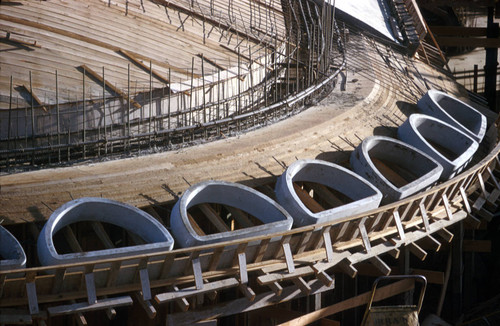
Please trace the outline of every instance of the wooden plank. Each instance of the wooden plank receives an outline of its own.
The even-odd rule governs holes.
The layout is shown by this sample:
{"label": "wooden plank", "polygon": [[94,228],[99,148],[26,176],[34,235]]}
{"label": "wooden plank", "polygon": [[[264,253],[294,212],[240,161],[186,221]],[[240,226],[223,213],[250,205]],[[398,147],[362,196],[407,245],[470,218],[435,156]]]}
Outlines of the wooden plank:
{"label": "wooden plank", "polygon": [[299,198],[309,210],[313,213],[317,213],[326,210],[318,203],[303,189],[297,185],[298,184],[293,183],[293,186],[296,193]]}
{"label": "wooden plank", "polygon": [[224,247],[220,247],[216,248],[211,256],[210,262],[209,264],[208,271],[212,271],[216,270],[220,260],[222,254],[224,250]]}
{"label": "wooden plank", "polygon": [[199,205],[198,206],[203,213],[211,222],[219,232],[229,232],[230,230],[229,228],[223,220],[217,213],[209,204],[204,203]]}
{"label": "wooden plank", "polygon": [[108,80],[103,80],[101,76],[91,69],[85,65],[82,65],[78,67],[83,70],[94,78],[98,80],[102,85],[103,81],[104,83],[108,89],[111,89],[114,93],[127,100],[132,104],[135,108],[140,109],[142,106],[134,100],[133,99],[129,99],[128,95],[123,92],[110,83]]}
{"label": "wooden plank", "polygon": [[151,292],[151,288],[147,266],[145,268],[141,268],[139,271],[139,276],[141,285],[142,293],[142,298],[144,301],[151,300],[152,298]]}
{"label": "wooden plank", "polygon": [[120,271],[121,261],[116,261],[111,263],[111,267],[108,273],[106,284],[107,287],[111,287],[115,284],[119,271]]}
{"label": "wooden plank", "polygon": [[205,233],[192,216],[189,212],[187,213],[189,222],[193,228],[195,232],[199,235],[203,236],[207,235]]}
{"label": "wooden plank", "polygon": [[437,252],[438,251],[441,249],[441,243],[432,236],[429,234],[420,241],[419,243],[421,243],[422,247],[428,248]]}
{"label": "wooden plank", "polygon": [[430,231],[428,215],[424,204],[423,201],[419,203],[419,207],[420,213],[424,226],[426,232],[428,232]]}
{"label": "wooden plank", "polygon": [[436,233],[447,242],[450,243],[452,240],[454,236],[453,233],[449,232],[446,228],[439,229]]}
{"label": "wooden plank", "polygon": [[290,273],[284,272],[286,271],[282,271],[275,273],[269,274],[265,274],[257,277],[257,282],[262,285],[267,285],[271,283],[285,281],[300,277],[302,277],[314,274],[315,272],[313,268],[309,266],[302,267],[296,268],[294,272]]}
{"label": "wooden plank", "polygon": [[293,259],[293,256],[290,248],[290,244],[287,242],[282,244],[283,252],[284,250],[285,259],[289,273],[293,273],[295,271],[295,267]]}
{"label": "wooden plank", "polygon": [[326,258],[328,262],[332,262],[334,260],[334,256],[331,238],[330,235],[330,228],[328,227],[322,232],[323,237],[326,254]]}
{"label": "wooden plank", "polygon": [[[188,310],[190,306],[190,305],[187,299],[185,298],[180,298],[175,300],[176,303],[181,310],[182,311],[184,312]],[[178,287],[174,285],[173,285],[169,288],[175,292],[179,292],[180,291]]]}
{"label": "wooden plank", "polygon": [[408,247],[411,253],[412,253],[418,258],[423,261],[426,258],[427,254],[423,249],[416,244],[412,242],[408,244]]}
{"label": "wooden plank", "polygon": [[119,52],[125,56],[142,69],[149,74],[150,73],[157,79],[163,83],[170,86],[170,81],[159,73],[153,69],[152,69],[139,60],[131,53],[120,48]]}
{"label": "wooden plank", "polygon": [[398,211],[396,210],[394,210],[392,216],[393,214],[393,216],[398,233],[401,241],[404,242],[405,240],[405,235],[403,227],[401,223],[401,222]]}
{"label": "wooden plank", "polygon": [[438,35],[459,36],[463,37],[466,36],[487,36],[486,31],[487,33],[487,28],[483,27],[474,27],[454,26],[430,26],[433,33]]}
{"label": "wooden plank", "polygon": [[369,239],[365,226],[366,217],[363,217],[358,226],[361,236],[363,245],[366,251],[366,252],[370,252],[371,248],[370,240]]}
{"label": "wooden plank", "polygon": [[36,272],[28,272],[26,275],[26,291],[28,299],[28,303],[29,311],[31,315],[35,315],[39,313],[40,312],[38,304],[38,299],[36,289],[36,285],[35,280],[36,276]]}
{"label": "wooden plank", "polygon": [[88,304],[91,305],[95,304],[97,301],[96,291],[95,286],[95,279],[93,271],[88,273],[85,273],[84,277],[85,279],[86,290],[87,294]]}
{"label": "wooden plank", "polygon": [[246,257],[245,252],[240,252],[242,253],[238,253],[238,260],[240,279],[240,283],[245,284],[249,283],[248,282],[248,275],[246,261]]}
{"label": "wooden plank", "polygon": [[392,184],[399,188],[405,186],[409,182],[383,162],[382,161],[372,157],[371,159],[375,166],[383,176],[389,180]]}
{"label": "wooden plank", "polygon": [[447,216],[450,221],[453,220],[453,213],[452,213],[449,201],[445,193],[443,193],[441,197],[443,202],[443,203],[446,213]]}
{"label": "wooden plank", "polygon": [[204,288],[204,284],[203,280],[202,273],[200,258],[198,257],[193,259],[192,260],[192,268],[194,276],[196,287],[197,290],[201,290]]}
{"label": "wooden plank", "polygon": [[[282,326],[292,326],[307,325],[315,321],[345,310],[360,306],[368,303],[371,297],[371,291],[362,294],[327,307],[313,312],[279,325]],[[392,284],[378,288],[375,294],[374,302],[376,302],[410,290],[414,288],[414,280],[402,280]]]}
{"label": "wooden plank", "polygon": [[65,227],[64,226],[63,231],[65,238],[70,246],[70,247],[73,252],[83,252],[83,251],[72,229],[70,225],[69,225]]}
{"label": "wooden plank", "polygon": [[234,219],[236,220],[240,227],[241,228],[246,228],[253,227],[254,225],[249,219],[247,216],[247,213],[237,208],[230,206],[225,206],[231,214]]}
{"label": "wooden plank", "polygon": [[91,225],[94,231],[103,244],[106,249],[110,249],[115,248],[115,247],[104,228],[101,222],[95,221],[91,221]]}
{"label": "wooden plank", "polygon": [[451,46],[470,47],[493,48],[500,48],[500,38],[488,38],[468,37],[464,38],[464,37],[442,36],[438,37],[435,37],[440,46]]}
{"label": "wooden plank", "polygon": [[308,183],[308,184],[313,190],[315,195],[317,195],[332,207],[337,207],[346,204],[346,202],[345,202],[340,199],[325,186],[321,184],[317,183]]}
{"label": "wooden plank", "polygon": [[36,104],[36,105],[41,107],[45,112],[48,112],[47,108],[46,108],[38,97],[34,92],[34,91],[24,84],[23,83],[23,88],[29,93],[33,100]]}
{"label": "wooden plank", "polygon": [[266,238],[266,239],[261,240],[254,258],[253,261],[255,263],[261,262],[263,258],[271,239],[270,238]]}
{"label": "wooden plank", "polygon": [[47,308],[48,312],[51,317],[70,314],[78,313],[82,313],[92,311],[101,310],[109,308],[114,308],[124,306],[129,306],[133,304],[133,299],[129,296],[123,296],[116,298],[110,298],[102,299],[97,302],[93,304],[88,304],[87,302],[77,303],[67,305],[53,306]]}
{"label": "wooden plank", "polygon": [[[273,292],[258,293],[254,301],[250,301],[245,297],[232,300],[229,302],[224,302],[211,306],[210,309],[202,309],[195,311],[191,311],[172,314],[167,314],[167,325],[189,325],[195,323],[196,321],[215,318],[219,318],[223,316],[237,314],[251,311],[259,309],[286,301],[302,297],[304,296],[302,291],[294,285],[282,289],[281,295],[277,295]],[[326,287],[319,280],[314,280],[307,283],[312,288],[311,295],[327,291],[331,291],[331,288]]]}
{"label": "wooden plank", "polygon": [[143,299],[143,295],[139,292],[134,292],[134,296],[136,300],[139,304],[144,310],[148,316],[149,319],[153,319],[157,316],[157,312],[150,300],[145,300]]}
{"label": "wooden plank", "polygon": [[391,268],[383,261],[377,256],[375,256],[369,259],[369,260],[382,274],[382,275],[386,276],[390,274],[391,272]]}
{"label": "wooden plank", "polygon": [[198,295],[207,293],[213,291],[225,289],[233,287],[236,287],[241,283],[235,278],[226,279],[212,282],[204,285],[203,289],[198,289],[195,287],[189,287],[181,290],[177,292],[170,292],[158,294],[155,297],[156,303],[160,304],[179,299],[186,298]]}
{"label": "wooden plank", "polygon": [[312,290],[310,286],[308,284],[302,277],[297,277],[299,278],[293,278],[292,281],[304,294],[304,295],[308,295],[310,294]]}
{"label": "wooden plank", "polygon": [[255,299],[256,295],[254,291],[246,284],[240,284],[238,287],[240,290],[245,296],[249,301],[253,301]]}

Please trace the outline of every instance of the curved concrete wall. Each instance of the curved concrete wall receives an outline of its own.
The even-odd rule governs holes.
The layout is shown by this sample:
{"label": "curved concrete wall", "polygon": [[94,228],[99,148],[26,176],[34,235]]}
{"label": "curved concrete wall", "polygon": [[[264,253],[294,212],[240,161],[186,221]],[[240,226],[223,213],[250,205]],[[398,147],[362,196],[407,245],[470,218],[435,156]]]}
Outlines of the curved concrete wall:
{"label": "curved concrete wall", "polygon": [[16,238],[6,229],[0,225],[0,257],[1,255],[0,264],[0,270],[7,270],[24,268],[26,264],[26,256],[24,251],[22,247]]}
{"label": "curved concrete wall", "polygon": [[[350,159],[351,166],[355,172],[368,180],[381,191],[384,196],[381,204],[385,204],[402,199],[425,189],[431,186],[437,182],[443,170],[442,166],[428,155],[412,146],[398,140],[392,138],[381,136],[372,136],[363,140],[359,146],[352,152]],[[413,179],[406,183],[399,186],[392,183],[375,165],[374,159],[396,164],[404,168],[404,170],[412,174]]]}
{"label": "curved concrete wall", "polygon": [[398,129],[398,138],[407,143],[421,150],[433,158],[443,166],[443,171],[441,175],[441,180],[446,180],[451,178],[462,171],[464,167],[468,164],[480,145],[474,139],[455,127],[436,118],[421,114],[412,114]]}
{"label": "curved concrete wall", "polygon": [[485,116],[469,105],[443,92],[432,89],[430,90],[418,101],[417,106],[422,113],[435,117],[458,128],[470,136],[479,143],[481,142],[486,132],[487,122]]}
{"label": "curved concrete wall", "polygon": [[[290,230],[293,222],[292,217],[280,206],[273,200],[259,192],[246,186],[239,184],[220,181],[205,181],[188,188],[174,206],[170,217],[171,229],[177,244],[181,247],[187,247],[196,246],[268,234]],[[254,216],[265,224],[227,232],[223,232],[206,235],[200,235],[196,233],[188,218],[187,211],[190,208],[203,203],[214,203],[236,207]]]}
{"label": "curved concrete wall", "polygon": [[[165,227],[147,213],[132,206],[107,199],[86,197],[70,201],[54,211],[40,233],[37,243],[39,260],[42,265],[54,265],[119,257],[130,256],[164,250],[171,250],[174,243],[173,239]],[[54,245],[53,236],[60,229],[73,223],[82,221],[96,221],[109,223],[123,228],[141,237],[148,244],[78,253],[58,254]]]}
{"label": "curved concrete wall", "polygon": [[[294,226],[301,226],[332,221],[339,220],[345,217],[355,215],[378,207],[382,198],[382,193],[367,181],[350,170],[329,162],[317,160],[298,160],[291,164],[283,174],[278,178],[275,189],[277,201],[291,214],[294,220]],[[293,182],[315,182],[338,191],[343,194],[352,199],[352,202],[316,213],[311,212],[300,199],[294,189]]]}

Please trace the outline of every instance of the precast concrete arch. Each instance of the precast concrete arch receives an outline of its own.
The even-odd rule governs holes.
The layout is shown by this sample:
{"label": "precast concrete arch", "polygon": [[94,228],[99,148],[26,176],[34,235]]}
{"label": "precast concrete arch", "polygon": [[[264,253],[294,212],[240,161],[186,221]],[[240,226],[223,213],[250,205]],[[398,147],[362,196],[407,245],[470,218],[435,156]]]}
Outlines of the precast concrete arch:
{"label": "precast concrete arch", "polygon": [[[186,247],[197,246],[275,233],[290,230],[292,226],[293,220],[289,213],[273,200],[261,193],[249,187],[239,184],[221,181],[205,181],[188,188],[174,206],[170,217],[171,231],[177,243],[180,247]],[[195,230],[188,215],[188,209],[197,205],[211,203],[231,206],[239,209],[252,215],[261,221],[263,225],[253,226],[232,231],[203,235],[198,234]]]}
{"label": "precast concrete arch", "polygon": [[[54,211],[40,233],[37,243],[39,260],[42,265],[55,265],[130,256],[154,252],[172,250],[174,241],[166,228],[150,215],[143,211],[130,205],[107,199],[101,198],[86,197],[84,198],[76,199],[66,203]],[[55,248],[53,238],[56,232],[73,223],[82,221],[95,221],[109,223],[120,227],[135,234],[144,240],[147,244],[77,253],[59,254]]]}
{"label": "precast concrete arch", "polygon": [[[292,216],[294,220],[294,226],[301,226],[332,221],[341,221],[344,217],[356,215],[378,207],[382,198],[382,194],[377,188],[355,173],[343,167],[329,162],[318,160],[298,160],[291,164],[286,170],[278,179],[275,188],[276,197],[279,204],[283,206]],[[330,202],[335,202],[341,205],[328,209],[314,213],[307,207],[298,195],[294,185],[295,182],[312,182],[320,185],[319,189],[314,190],[322,193],[323,197],[330,197]],[[339,199],[325,187],[330,188],[349,198],[352,201],[341,204]]]}
{"label": "precast concrete arch", "polygon": [[0,225],[0,270],[5,270],[20,269],[25,267],[26,263],[26,256],[24,250],[16,238],[6,229]]}
{"label": "precast concrete arch", "polygon": [[436,183],[439,179],[444,168],[434,159],[418,149],[401,141],[389,137],[381,136],[372,136],[363,140],[351,154],[350,161],[351,166],[354,171],[369,181],[381,191],[383,195],[382,204],[386,204],[399,200],[426,189]]}
{"label": "precast concrete arch", "polygon": [[471,106],[459,100],[452,96],[440,91],[431,88],[417,103],[417,105],[420,112],[437,118],[456,127],[467,134],[480,144],[486,132],[487,122],[485,116]]}
{"label": "precast concrete arch", "polygon": [[471,160],[479,145],[476,141],[465,133],[451,125],[436,118],[427,115],[419,114],[412,114],[398,129],[398,138],[406,143],[416,147],[430,156],[442,165],[443,169],[441,176],[441,180],[447,180],[460,173]]}

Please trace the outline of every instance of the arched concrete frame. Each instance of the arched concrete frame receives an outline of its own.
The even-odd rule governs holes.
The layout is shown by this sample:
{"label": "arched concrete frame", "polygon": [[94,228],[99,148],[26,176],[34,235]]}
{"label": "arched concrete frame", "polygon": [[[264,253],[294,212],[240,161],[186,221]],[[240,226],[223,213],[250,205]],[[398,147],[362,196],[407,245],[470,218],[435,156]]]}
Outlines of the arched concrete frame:
{"label": "arched concrete frame", "polygon": [[0,260],[0,270],[5,270],[20,269],[25,267],[26,263],[26,256],[24,250],[16,238],[6,229],[0,225],[0,256],[2,257]]}
{"label": "arched concrete frame", "polygon": [[[289,213],[285,210],[272,199],[257,191],[244,185],[220,181],[205,181],[188,188],[174,206],[170,217],[171,231],[180,247],[187,247],[196,246],[268,234],[290,230],[292,226],[293,220]],[[235,207],[252,215],[264,223],[264,224],[237,230],[206,235],[201,235],[197,234],[190,222],[187,213],[188,209],[202,203],[215,203]]]}
{"label": "arched concrete frame", "polygon": [[[353,152],[350,158],[350,163],[353,170],[360,175],[368,180],[381,191],[383,195],[382,204],[387,204],[399,200],[426,189],[436,183],[440,178],[443,168],[438,162],[420,150],[401,141],[389,137],[379,136],[372,136],[363,140]],[[376,167],[374,159],[381,161],[390,162],[399,165],[412,174],[413,178],[412,180],[400,186],[394,184]]]}
{"label": "arched concrete frame", "polygon": [[487,122],[485,116],[471,106],[459,100],[452,96],[437,90],[431,89],[416,103],[420,112],[437,118],[445,122],[454,126],[470,136],[480,144],[486,132]]}
{"label": "arched concrete frame", "polygon": [[447,180],[460,173],[471,160],[479,145],[475,140],[457,128],[436,118],[421,114],[412,114],[398,129],[398,138],[406,143],[416,147],[430,156],[443,166],[443,171],[441,175],[441,180]]}
{"label": "arched concrete frame", "polygon": [[[294,226],[301,226],[326,222],[331,221],[340,221],[345,217],[359,214],[378,207],[382,198],[382,194],[378,189],[363,178],[351,171],[338,165],[324,161],[318,160],[298,160],[291,164],[282,175],[278,178],[275,189],[276,196],[278,203],[290,213],[294,220]],[[293,182],[310,182],[317,183],[335,190],[343,194],[352,199],[352,202],[316,213],[311,212],[302,201],[297,194],[294,188]]]}
{"label": "arched concrete frame", "polygon": [[[108,199],[100,198],[85,197],[85,198],[76,199],[66,203],[54,211],[40,233],[37,243],[39,260],[41,264],[47,266],[105,259],[130,256],[160,251],[167,251],[173,248],[174,241],[167,229],[151,216],[145,212],[132,206]],[[57,231],[73,223],[83,221],[96,221],[108,223],[121,227],[142,238],[147,244],[77,253],[59,254],[54,246],[53,237]]]}

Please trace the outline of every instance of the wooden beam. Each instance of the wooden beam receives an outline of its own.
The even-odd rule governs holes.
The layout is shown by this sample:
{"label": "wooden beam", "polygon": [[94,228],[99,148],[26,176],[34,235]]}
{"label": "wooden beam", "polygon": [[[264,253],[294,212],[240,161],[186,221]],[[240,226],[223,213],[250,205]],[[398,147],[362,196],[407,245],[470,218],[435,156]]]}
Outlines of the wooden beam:
{"label": "wooden beam", "polygon": [[129,296],[122,296],[124,297],[101,299],[93,304],[88,304],[87,302],[77,303],[66,305],[54,306],[47,308],[50,316],[56,316],[69,314],[80,313],[91,311],[107,309],[107,308],[114,307],[128,306],[133,304],[133,299]]}
{"label": "wooden beam", "polygon": [[168,85],[170,88],[170,81],[159,73],[153,69],[152,69],[139,60],[131,53],[122,49],[118,51],[142,69],[149,74],[150,73],[157,79],[163,83]]}
{"label": "wooden beam", "polygon": [[475,36],[479,37],[483,36],[486,37],[487,33],[487,27],[475,27],[453,26],[430,26],[433,33],[438,35],[457,36],[465,37],[466,36]]}
{"label": "wooden beam", "polygon": [[299,198],[309,210],[313,213],[317,213],[326,210],[318,203],[303,189],[295,183],[293,183],[294,190],[296,191],[297,195]]}
{"label": "wooden beam", "polygon": [[440,37],[436,37],[437,42],[442,46],[452,46],[469,47],[492,48],[500,48],[500,38],[481,38],[469,37],[463,38],[465,37],[446,37],[442,36]]}
{"label": "wooden beam", "polygon": [[41,107],[45,112],[48,112],[47,108],[44,105],[38,97],[30,87],[26,86],[28,85],[22,84],[23,88],[28,92],[36,104],[36,105]]}
{"label": "wooden beam", "polygon": [[191,297],[200,294],[208,293],[208,292],[225,289],[227,288],[236,287],[240,284],[238,280],[234,278],[226,279],[205,284],[201,290],[195,288],[195,286],[186,288],[181,290],[177,292],[169,292],[157,294],[155,297],[156,302],[159,304],[165,303],[174,300]]}
{"label": "wooden beam", "polygon": [[[371,295],[371,291],[362,294],[338,303],[322,309],[313,312],[300,317],[281,324],[278,326],[292,326],[307,325],[313,322],[339,312],[366,304],[369,302]],[[414,279],[405,279],[377,289],[374,299],[374,302],[376,302],[390,297],[410,290],[414,288]]]}
{"label": "wooden beam", "polygon": [[[215,318],[219,318],[223,316],[246,312],[266,307],[297,298],[304,297],[303,292],[294,285],[282,289],[281,295],[277,295],[273,292],[258,293],[254,301],[250,301],[245,297],[233,300],[229,302],[224,302],[211,306],[210,309],[191,310],[186,312],[167,314],[167,325],[186,325],[193,324],[198,321]],[[326,287],[318,280],[308,281],[308,285],[312,288],[311,295],[327,291],[331,291],[331,288]]]}
{"label": "wooden beam", "polygon": [[205,216],[206,216],[219,232],[226,232],[230,231],[229,227],[227,225],[221,217],[217,213],[209,204],[204,203],[199,205],[198,206]]}
{"label": "wooden beam", "polygon": [[246,228],[253,227],[254,225],[249,219],[247,216],[247,213],[237,208],[230,206],[225,206],[239,225],[241,229],[242,228]]}
{"label": "wooden beam", "polygon": [[86,73],[90,75],[94,78],[98,80],[101,84],[104,82],[107,88],[111,89],[113,92],[127,100],[131,101],[130,102],[135,108],[140,109],[142,106],[134,100],[133,99],[129,99],[128,95],[123,92],[110,83],[108,80],[103,80],[101,76],[91,69],[85,65],[82,65],[78,67],[86,72],[84,73]]}

